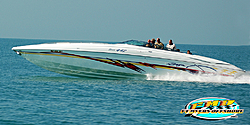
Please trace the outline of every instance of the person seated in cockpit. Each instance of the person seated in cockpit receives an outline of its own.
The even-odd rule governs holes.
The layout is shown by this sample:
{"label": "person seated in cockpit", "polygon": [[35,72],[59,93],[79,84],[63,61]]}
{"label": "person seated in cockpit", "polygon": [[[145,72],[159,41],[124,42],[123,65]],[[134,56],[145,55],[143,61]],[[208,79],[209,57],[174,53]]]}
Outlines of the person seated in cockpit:
{"label": "person seated in cockpit", "polygon": [[160,40],[160,38],[157,38],[157,42],[156,42],[154,47],[158,49],[164,49],[164,45]]}
{"label": "person seated in cockpit", "polygon": [[167,44],[166,49],[172,51],[176,50],[176,48],[175,43],[174,45],[171,39],[169,40],[169,44]]}
{"label": "person seated in cockpit", "polygon": [[150,39],[149,39],[147,44],[144,46],[152,48],[152,45],[150,44],[152,44]]}
{"label": "person seated in cockpit", "polygon": [[153,49],[155,45],[155,43],[156,39],[155,41],[154,37],[151,41],[151,45]]}
{"label": "person seated in cockpit", "polygon": [[191,54],[191,55],[193,54],[189,51],[191,50],[187,50],[187,54]]}

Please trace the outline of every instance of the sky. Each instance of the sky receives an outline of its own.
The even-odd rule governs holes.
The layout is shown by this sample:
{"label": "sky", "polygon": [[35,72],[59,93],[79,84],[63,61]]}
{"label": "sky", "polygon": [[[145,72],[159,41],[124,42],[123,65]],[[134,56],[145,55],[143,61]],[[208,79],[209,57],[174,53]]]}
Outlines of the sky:
{"label": "sky", "polygon": [[76,40],[106,41],[113,42],[123,41],[133,39],[145,41],[154,38],[160,38],[162,42],[166,44],[171,38],[175,44],[221,45],[250,45],[250,0],[0,0],[0,38],[14,38],[37,39]]}

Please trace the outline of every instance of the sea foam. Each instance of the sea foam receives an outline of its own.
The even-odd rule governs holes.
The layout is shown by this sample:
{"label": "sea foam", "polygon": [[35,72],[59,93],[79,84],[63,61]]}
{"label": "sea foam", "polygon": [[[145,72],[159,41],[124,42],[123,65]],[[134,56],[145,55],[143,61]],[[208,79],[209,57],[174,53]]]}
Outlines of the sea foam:
{"label": "sea foam", "polygon": [[232,77],[219,76],[219,75],[214,76],[208,75],[210,76],[202,75],[195,75],[183,72],[182,73],[174,74],[168,73],[160,75],[157,75],[147,74],[147,80],[155,80],[172,81],[177,81],[194,82],[207,82],[224,83],[243,83],[250,84],[250,71],[247,71],[246,73],[236,78]]}

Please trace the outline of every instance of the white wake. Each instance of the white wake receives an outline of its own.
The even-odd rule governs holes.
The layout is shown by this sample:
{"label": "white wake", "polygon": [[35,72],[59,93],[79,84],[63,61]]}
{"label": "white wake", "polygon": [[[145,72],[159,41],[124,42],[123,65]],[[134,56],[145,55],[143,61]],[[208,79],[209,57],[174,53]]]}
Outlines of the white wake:
{"label": "white wake", "polygon": [[225,83],[245,83],[250,84],[250,71],[247,71],[246,73],[236,78],[232,77],[218,76],[220,75],[215,76],[211,76],[197,75],[193,75],[188,73],[182,72],[183,73],[174,74],[166,73],[168,74],[157,75],[147,74],[147,80],[155,80],[172,81],[178,81],[195,82],[208,82]]}

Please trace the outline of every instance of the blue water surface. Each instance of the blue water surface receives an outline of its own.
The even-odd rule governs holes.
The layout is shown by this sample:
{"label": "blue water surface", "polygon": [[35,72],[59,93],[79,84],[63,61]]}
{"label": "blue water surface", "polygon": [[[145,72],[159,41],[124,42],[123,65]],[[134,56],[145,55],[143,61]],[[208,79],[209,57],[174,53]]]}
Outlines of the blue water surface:
{"label": "blue water surface", "polygon": [[[52,42],[58,42],[54,40],[38,40],[16,39],[0,39],[0,61],[0,79],[0,124],[92,124],[157,124],[250,124],[250,103],[249,99],[250,95],[250,74],[244,77],[246,82],[240,83],[235,82],[229,83],[203,81],[205,82],[189,81],[146,80],[100,80],[79,78],[57,74],[41,68],[29,62],[11,50],[13,46]],[[244,114],[238,114],[238,118],[233,118],[217,121],[209,121],[201,120],[190,117],[184,117],[186,114],[180,114],[181,109],[184,109],[185,105],[191,101],[202,97],[219,97],[231,99],[235,99],[240,106],[244,110]],[[196,45],[176,45],[184,52],[189,49],[194,54],[202,55],[228,62],[249,72],[250,70],[250,46],[218,46]]]}

